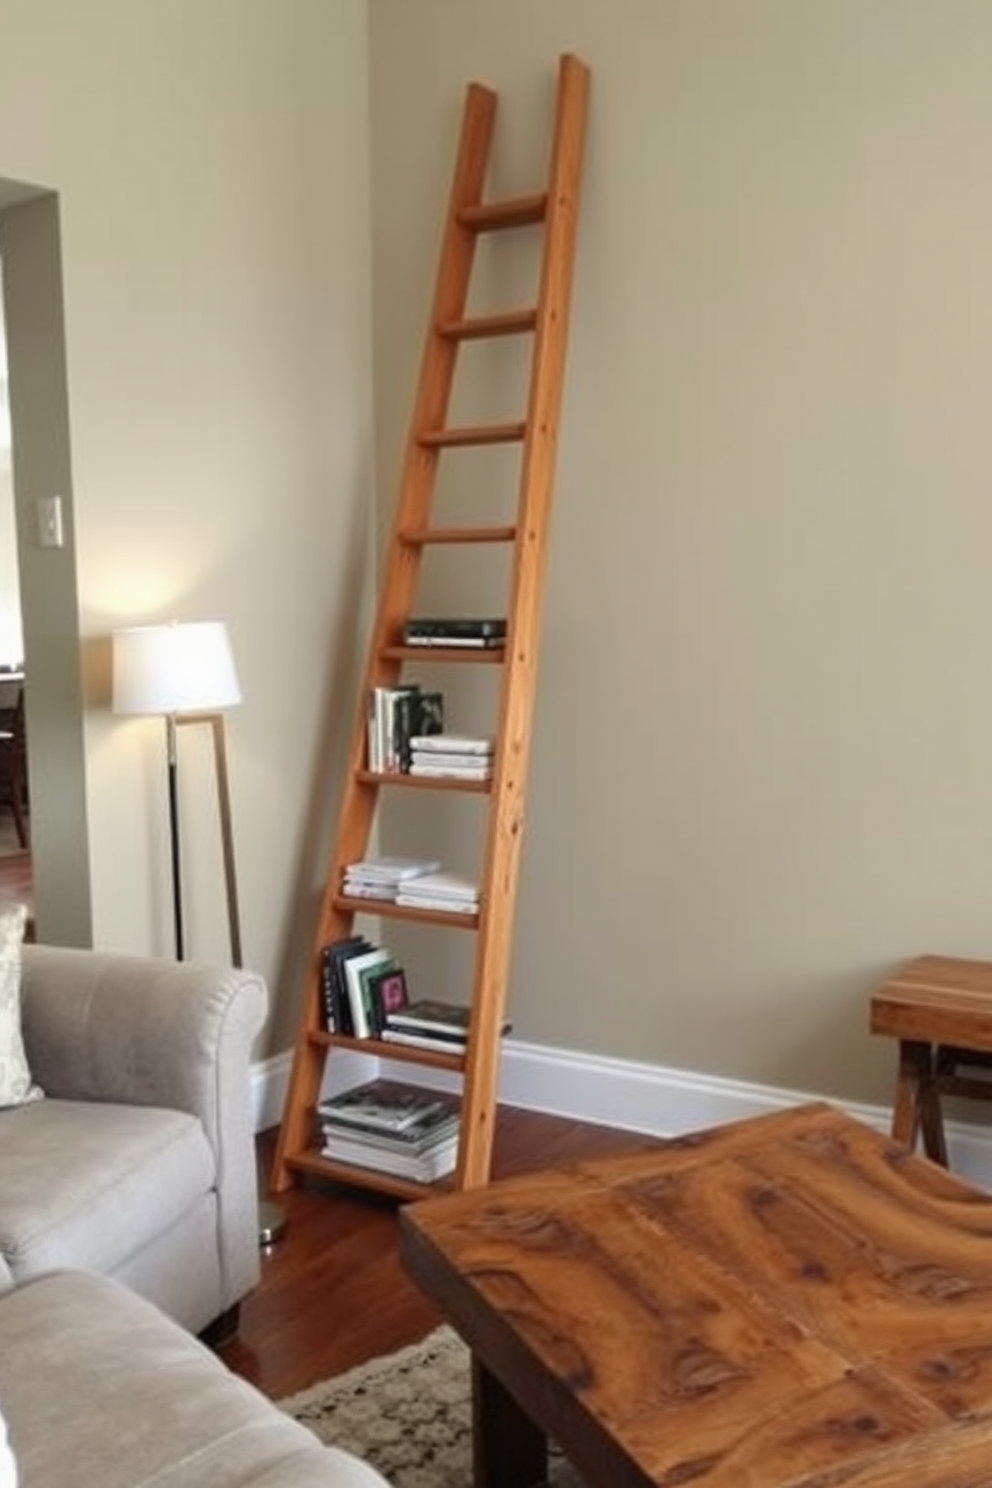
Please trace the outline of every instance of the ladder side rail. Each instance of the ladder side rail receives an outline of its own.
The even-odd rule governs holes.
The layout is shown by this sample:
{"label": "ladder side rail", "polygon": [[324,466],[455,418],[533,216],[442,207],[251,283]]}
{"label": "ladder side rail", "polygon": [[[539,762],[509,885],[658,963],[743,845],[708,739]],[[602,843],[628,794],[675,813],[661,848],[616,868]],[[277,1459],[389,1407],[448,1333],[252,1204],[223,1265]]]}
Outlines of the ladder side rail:
{"label": "ladder side rail", "polygon": [[379,797],[376,785],[358,780],[364,763],[367,737],[366,704],[371,686],[395,682],[402,663],[381,656],[411,604],[423,550],[398,541],[404,526],[426,526],[435,484],[438,451],[421,446],[418,435],[444,421],[450,396],[459,344],[439,335],[438,325],[464,316],[477,236],[458,221],[459,211],[481,201],[495,122],[496,98],[492,90],[472,82],[467,92],[415,402],[406,444],[399,500],[396,505],[385,570],[379,579],[379,599],[353,729],[338,814],[336,838],[326,874],[316,928],[306,970],[302,1008],[271,1181],[274,1191],[282,1191],[294,1181],[286,1158],[305,1150],[310,1143],[312,1116],[322,1082],[327,1053],[311,1036],[321,1027],[321,954],[324,944],[349,932],[354,915],[334,907],[344,865],[365,853]]}
{"label": "ladder side rail", "polygon": [[501,1024],[506,1000],[537,673],[541,615],[570,311],[590,72],[578,59],[565,55],[561,63],[549,178],[548,202],[526,430],[521,458],[516,545],[512,571],[505,669],[502,680],[489,828],[483,856],[483,893],[474,973],[473,1012],[466,1061],[457,1187],[479,1186],[488,1180],[495,1123]]}

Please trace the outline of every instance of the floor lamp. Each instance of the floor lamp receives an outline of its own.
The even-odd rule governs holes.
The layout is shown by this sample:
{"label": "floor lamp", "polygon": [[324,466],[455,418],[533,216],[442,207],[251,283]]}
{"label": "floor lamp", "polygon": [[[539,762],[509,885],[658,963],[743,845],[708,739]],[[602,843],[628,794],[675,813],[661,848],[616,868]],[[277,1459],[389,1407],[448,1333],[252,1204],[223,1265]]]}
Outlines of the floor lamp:
{"label": "floor lamp", "polygon": [[116,714],[165,717],[170,844],[175,955],[180,961],[186,958],[179,815],[177,729],[184,723],[207,723],[212,725],[227,898],[232,965],[241,966],[241,941],[227,769],[223,710],[242,701],[226,627],[220,622],[197,622],[131,627],[113,633],[113,709]]}
{"label": "floor lamp", "polygon": [[[223,710],[242,701],[227,629],[221,622],[175,623],[118,629],[113,635],[113,709],[116,714],[165,717],[170,847],[175,954],[178,961],[186,958],[179,820],[178,728],[190,724],[210,725],[212,732],[232,966],[240,967],[243,963]],[[282,1208],[264,1200],[259,1207],[259,1242],[267,1246],[279,1239],[286,1225]]]}

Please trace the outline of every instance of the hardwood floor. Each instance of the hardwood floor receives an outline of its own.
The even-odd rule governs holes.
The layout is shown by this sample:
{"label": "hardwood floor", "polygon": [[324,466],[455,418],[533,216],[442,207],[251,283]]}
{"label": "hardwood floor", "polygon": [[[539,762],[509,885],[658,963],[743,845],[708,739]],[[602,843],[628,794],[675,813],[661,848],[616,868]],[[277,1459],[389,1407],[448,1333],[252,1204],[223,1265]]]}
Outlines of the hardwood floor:
{"label": "hardwood floor", "polygon": [[14,820],[8,805],[0,805],[0,913],[22,902],[27,905],[29,916],[33,921],[34,901],[33,867],[30,850],[21,848],[17,838]]}
{"label": "hardwood floor", "polygon": [[[277,1197],[288,1217],[286,1236],[263,1256],[261,1285],[243,1302],[239,1337],[217,1350],[230,1367],[274,1399],[284,1398],[311,1384],[424,1337],[441,1320],[404,1273],[397,1251],[397,1202],[314,1182]],[[653,1138],[501,1106],[497,1126],[493,1170],[496,1178],[617,1150],[627,1151],[653,1145]],[[260,1191],[264,1194],[276,1134],[270,1131],[259,1139]]]}
{"label": "hardwood floor", "polygon": [[34,905],[34,893],[31,851],[17,849],[8,851],[0,851],[0,914],[22,902],[28,907],[28,924],[27,939],[33,939]]}

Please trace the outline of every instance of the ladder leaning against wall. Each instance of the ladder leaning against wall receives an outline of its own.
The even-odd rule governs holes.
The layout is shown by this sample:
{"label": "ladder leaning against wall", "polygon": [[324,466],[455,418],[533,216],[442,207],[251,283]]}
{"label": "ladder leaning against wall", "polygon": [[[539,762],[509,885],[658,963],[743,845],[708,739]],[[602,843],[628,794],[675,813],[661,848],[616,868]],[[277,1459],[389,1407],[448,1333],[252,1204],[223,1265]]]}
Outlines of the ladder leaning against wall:
{"label": "ladder leaning against wall", "polygon": [[[576,56],[560,58],[549,164],[544,185],[533,193],[495,201],[483,198],[498,102],[492,90],[478,83],[469,84],[411,424],[403,458],[398,499],[383,567],[377,612],[354,727],[335,840],[323,894],[272,1179],[273,1189],[284,1190],[302,1175],[315,1175],[408,1198],[422,1196],[429,1187],[376,1170],[330,1161],[320,1154],[315,1112],[327,1058],[342,1047],[454,1074],[461,1090],[458,1153],[454,1172],[433,1187],[464,1189],[488,1182],[496,1112],[501,1029],[504,1020],[535,696],[545,572],[568,330],[589,83],[589,70]],[[430,664],[500,668],[491,779],[480,781],[372,771],[367,752],[367,700],[374,688],[399,686],[406,667],[424,663],[424,650],[403,643],[404,624],[415,611],[423,555],[431,548],[456,553],[483,544],[510,551],[505,642],[479,650],[431,647]],[[327,1031],[323,1013],[322,949],[355,932],[355,920],[369,916],[412,920],[476,938],[468,1036],[465,1054],[416,1049]],[[343,891],[345,867],[364,857],[389,792],[408,789],[480,792],[487,796],[476,914],[453,913],[350,898]],[[518,420],[465,427],[447,423],[459,352],[464,343],[505,337],[531,338],[526,408]],[[468,509],[460,526],[436,526],[432,520],[439,459],[446,450],[509,444],[520,446],[518,492],[514,522],[486,524],[484,513]],[[538,233],[537,303],[481,316],[467,311],[476,247],[482,237],[529,231]]]}

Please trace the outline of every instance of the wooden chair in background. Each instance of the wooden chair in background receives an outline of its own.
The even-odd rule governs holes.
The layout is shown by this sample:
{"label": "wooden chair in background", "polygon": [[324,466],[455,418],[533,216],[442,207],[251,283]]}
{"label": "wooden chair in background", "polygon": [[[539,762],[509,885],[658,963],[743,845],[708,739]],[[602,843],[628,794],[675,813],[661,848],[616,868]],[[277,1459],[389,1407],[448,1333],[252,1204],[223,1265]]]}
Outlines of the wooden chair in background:
{"label": "wooden chair in background", "polygon": [[13,707],[3,711],[4,715],[0,720],[0,807],[10,810],[13,816],[18,842],[22,849],[29,846],[29,815],[24,690],[21,686]]}
{"label": "wooden chair in background", "polygon": [[945,1096],[992,1102],[992,962],[937,955],[923,955],[908,962],[871,997],[870,1032],[899,1039],[899,1064],[893,1109],[892,1136],[912,1149],[921,1135],[926,1156],[946,1167],[948,1160],[942,1101]]}

